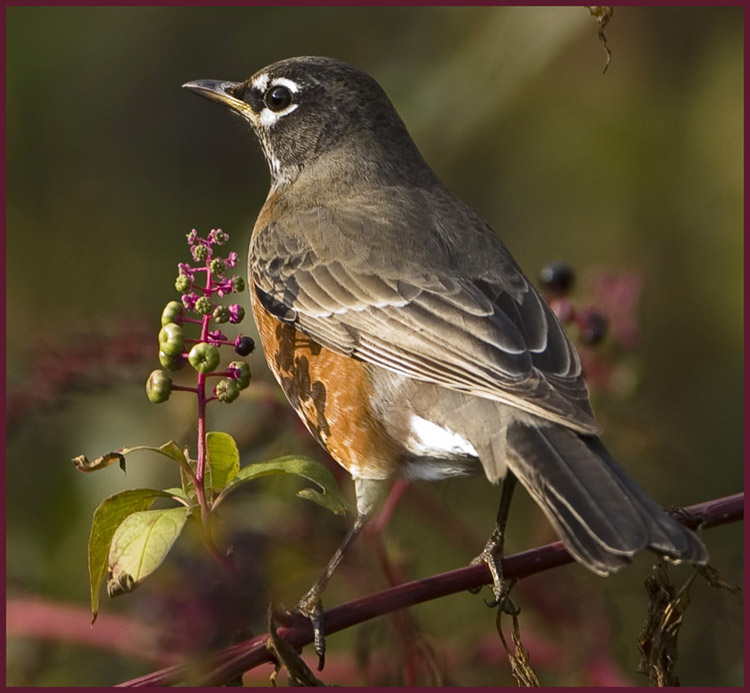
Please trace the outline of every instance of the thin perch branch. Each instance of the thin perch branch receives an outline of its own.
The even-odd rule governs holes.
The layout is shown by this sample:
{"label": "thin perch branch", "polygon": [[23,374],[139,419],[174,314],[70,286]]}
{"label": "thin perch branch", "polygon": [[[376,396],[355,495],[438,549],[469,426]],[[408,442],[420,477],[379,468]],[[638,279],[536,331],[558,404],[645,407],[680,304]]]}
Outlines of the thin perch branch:
{"label": "thin perch branch", "polygon": [[[491,583],[490,571],[484,563],[447,572],[387,589],[330,609],[324,613],[326,634],[331,634],[393,611]],[[266,645],[268,634],[263,634],[245,642],[227,648],[213,656],[214,668],[199,681],[190,680],[191,685],[219,685],[235,679],[246,671],[272,659]],[[560,541],[506,557],[503,561],[504,573],[508,578],[521,578],[570,563],[574,561]],[[699,524],[705,529],[741,520],[744,516],[744,493],[734,495],[694,505],[685,509],[694,517],[678,514],[677,519],[694,528]],[[298,649],[313,642],[312,627],[307,619],[286,614],[277,616],[287,620],[277,628],[277,635]],[[119,684],[119,687],[141,687],[176,684],[189,674],[186,666],[177,665]]]}

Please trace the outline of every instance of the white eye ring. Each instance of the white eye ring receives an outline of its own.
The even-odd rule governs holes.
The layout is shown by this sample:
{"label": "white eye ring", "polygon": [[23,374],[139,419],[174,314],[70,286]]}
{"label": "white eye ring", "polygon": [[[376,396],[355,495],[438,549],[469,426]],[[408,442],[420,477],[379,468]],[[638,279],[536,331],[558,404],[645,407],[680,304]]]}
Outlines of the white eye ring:
{"label": "white eye ring", "polygon": [[[295,82],[286,78],[276,78],[269,84],[268,76],[264,74],[255,79],[253,85],[256,88],[262,85],[266,86],[265,91],[266,93],[278,87],[281,87],[289,91],[291,95],[299,93],[299,85]],[[291,103],[287,107],[280,110],[273,110],[267,106],[262,109],[259,119],[260,124],[264,127],[269,128],[276,124],[280,118],[298,109],[298,103]]]}
{"label": "white eye ring", "polygon": [[281,86],[287,88],[291,93],[295,94],[300,91],[299,86],[296,82],[286,78],[281,77],[274,79],[271,83],[271,87]]}
{"label": "white eye ring", "polygon": [[260,124],[265,127],[270,127],[277,123],[282,118],[298,108],[298,104],[291,104],[286,110],[277,112],[273,111],[267,107],[264,107],[260,115]]}

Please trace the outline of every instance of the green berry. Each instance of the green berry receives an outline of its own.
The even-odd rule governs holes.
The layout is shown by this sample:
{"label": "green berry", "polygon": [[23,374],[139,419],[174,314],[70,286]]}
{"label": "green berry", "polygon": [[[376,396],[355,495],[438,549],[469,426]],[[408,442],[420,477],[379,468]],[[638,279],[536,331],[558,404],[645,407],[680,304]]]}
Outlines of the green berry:
{"label": "green berry", "polygon": [[169,323],[174,323],[180,325],[182,324],[182,318],[184,314],[183,305],[176,301],[170,301],[165,307],[161,316],[161,325],[164,326]]}
{"label": "green berry", "polygon": [[235,361],[230,363],[228,369],[229,370],[234,372],[234,379],[240,390],[247,388],[251,379],[251,374],[249,365],[243,361]]}
{"label": "green berry", "polygon": [[191,280],[187,275],[179,274],[175,281],[175,288],[178,292],[183,293],[187,292],[191,287]]}
{"label": "green berry", "polygon": [[195,310],[199,313],[205,315],[211,313],[213,309],[213,305],[210,299],[206,296],[203,296],[196,300],[195,306]]}
{"label": "green berry", "polygon": [[245,281],[242,277],[234,275],[232,279],[233,288],[235,292],[239,293],[245,290]]}
{"label": "green berry", "polygon": [[146,384],[146,391],[148,399],[153,403],[160,403],[165,401],[170,397],[172,383],[171,379],[165,371],[158,369],[152,372],[149,377]]}
{"label": "green berry", "polygon": [[211,272],[216,276],[221,277],[224,275],[225,268],[225,264],[223,260],[219,258],[215,258],[211,260],[210,267]]}
{"label": "green berry", "polygon": [[168,323],[161,328],[158,337],[159,345],[162,352],[170,356],[180,355],[184,349],[184,333],[182,328],[175,323]]}
{"label": "green berry", "polygon": [[220,361],[220,354],[218,348],[214,345],[203,342],[199,342],[193,346],[188,355],[188,360],[195,370],[203,374],[209,373],[217,367]]}
{"label": "green berry", "polygon": [[174,355],[170,355],[160,350],[159,355],[159,361],[162,367],[171,371],[176,371],[182,369],[187,362],[187,358],[185,354],[181,353]]}
{"label": "green berry", "polygon": [[214,388],[214,394],[217,399],[225,403],[230,403],[236,399],[240,393],[240,388],[236,382],[236,381],[228,379],[221,379]]}
{"label": "green berry", "polygon": [[192,255],[196,261],[204,261],[208,256],[208,249],[205,245],[197,245],[192,248]]}
{"label": "green berry", "polygon": [[225,323],[229,321],[230,317],[230,313],[228,308],[223,305],[218,305],[214,310],[212,316],[213,320],[218,323]]}

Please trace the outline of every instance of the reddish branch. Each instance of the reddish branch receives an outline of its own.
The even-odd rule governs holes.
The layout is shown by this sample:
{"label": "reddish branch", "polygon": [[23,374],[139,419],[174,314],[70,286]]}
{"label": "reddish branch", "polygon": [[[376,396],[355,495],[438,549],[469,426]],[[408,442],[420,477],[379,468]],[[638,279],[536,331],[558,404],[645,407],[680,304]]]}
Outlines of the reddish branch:
{"label": "reddish branch", "polygon": [[159,633],[157,628],[117,615],[104,613],[100,614],[95,629],[90,626],[90,610],[72,605],[65,605],[38,598],[10,597],[6,604],[6,634],[11,637],[25,637],[41,640],[63,641],[115,652],[147,661],[162,666],[177,661],[175,657],[163,652],[159,645]]}
{"label": "reddish branch", "polygon": [[[327,610],[324,616],[326,633],[331,634],[388,613],[411,606],[491,583],[491,577],[487,565],[474,565],[397,586]],[[267,636],[265,634],[221,651],[214,656],[212,669],[201,681],[191,681],[191,685],[219,685],[235,679],[246,671],[272,659],[266,647]],[[574,560],[559,541],[507,557],[503,561],[505,575],[509,578],[521,578],[570,563]],[[677,516],[688,526],[708,528],[740,520],[744,515],[744,493],[739,494],[691,506],[685,509],[693,516]],[[308,620],[286,614],[276,633],[299,649],[312,642],[313,634]],[[141,687],[179,683],[188,673],[184,665],[170,667],[118,685],[122,687]]]}

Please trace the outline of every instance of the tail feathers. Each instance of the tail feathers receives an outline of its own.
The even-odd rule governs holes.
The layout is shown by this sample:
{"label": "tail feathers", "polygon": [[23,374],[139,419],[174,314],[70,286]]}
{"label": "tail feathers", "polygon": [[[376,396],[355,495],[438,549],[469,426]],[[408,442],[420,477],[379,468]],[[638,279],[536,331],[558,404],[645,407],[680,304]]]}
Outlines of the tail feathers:
{"label": "tail feathers", "polygon": [[584,436],[556,424],[535,426],[526,422],[513,422],[507,432],[508,466],[539,504],[575,558],[597,574],[606,575],[622,568],[638,550],[649,548],[676,561],[704,563],[709,559],[706,548],[697,536],[661,509],[626,473],[612,457],[596,436]]}

